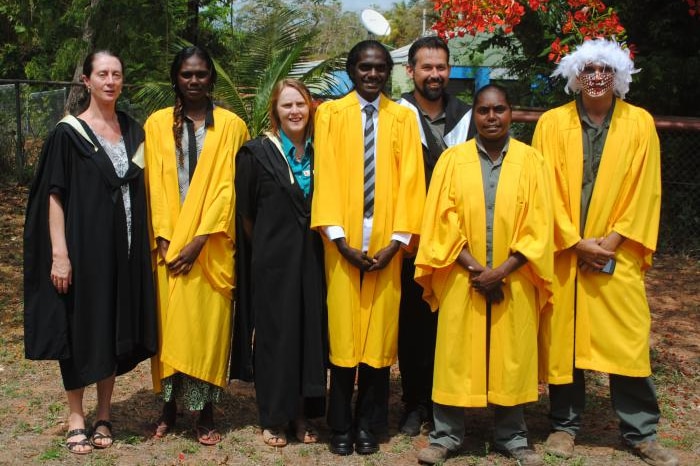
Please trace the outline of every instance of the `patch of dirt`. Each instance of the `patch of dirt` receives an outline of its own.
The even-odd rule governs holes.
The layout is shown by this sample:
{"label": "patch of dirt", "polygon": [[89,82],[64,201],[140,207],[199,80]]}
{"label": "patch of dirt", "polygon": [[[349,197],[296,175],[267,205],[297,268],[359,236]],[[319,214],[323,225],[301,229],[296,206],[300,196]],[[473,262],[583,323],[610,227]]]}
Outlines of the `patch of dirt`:
{"label": "patch of dirt", "polygon": [[[328,452],[329,432],[323,419],[317,420],[322,442],[310,446],[293,442],[280,450],[263,445],[258,425],[253,385],[232,381],[216,411],[217,423],[225,439],[216,447],[199,446],[193,435],[194,415],[180,412],[174,433],[162,440],[149,439],[162,404],[151,390],[150,365],[146,361],[130,373],[118,378],[113,399],[113,417],[116,441],[112,448],[81,457],[69,454],[64,446],[67,410],[57,363],[53,361],[37,362],[24,359],[22,333],[22,231],[27,191],[25,187],[7,184],[0,186],[0,379],[0,464],[199,465],[417,465],[416,452],[428,443],[426,435],[410,438],[395,433],[401,409],[398,369],[392,369],[390,416],[391,430],[379,453],[369,456],[338,457]],[[679,256],[661,256],[646,278],[653,317],[652,338],[652,359],[663,416],[658,432],[662,443],[675,449],[683,465],[700,465],[700,338],[700,264],[697,259]],[[587,373],[587,407],[583,429],[577,440],[576,455],[568,461],[546,456],[547,465],[568,465],[615,466],[645,464],[621,447],[616,418],[610,406],[606,378],[603,374]],[[467,433],[461,454],[447,461],[448,465],[515,465],[514,461],[489,451],[493,414],[489,408],[465,411]],[[539,452],[548,433],[546,388],[542,387],[541,401],[529,405],[526,412],[531,441]],[[89,422],[94,419],[95,389],[86,389],[85,402]]]}

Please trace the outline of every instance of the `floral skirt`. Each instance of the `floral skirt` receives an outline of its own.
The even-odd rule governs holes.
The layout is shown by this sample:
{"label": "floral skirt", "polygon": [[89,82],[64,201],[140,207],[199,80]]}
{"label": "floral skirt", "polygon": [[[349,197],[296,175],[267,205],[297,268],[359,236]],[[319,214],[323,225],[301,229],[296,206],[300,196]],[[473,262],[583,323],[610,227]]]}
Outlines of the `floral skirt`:
{"label": "floral skirt", "polygon": [[181,373],[177,373],[162,380],[162,395],[165,402],[169,402],[178,399],[182,400],[184,408],[191,411],[201,411],[205,404],[219,402],[221,397],[222,389],[217,386]]}

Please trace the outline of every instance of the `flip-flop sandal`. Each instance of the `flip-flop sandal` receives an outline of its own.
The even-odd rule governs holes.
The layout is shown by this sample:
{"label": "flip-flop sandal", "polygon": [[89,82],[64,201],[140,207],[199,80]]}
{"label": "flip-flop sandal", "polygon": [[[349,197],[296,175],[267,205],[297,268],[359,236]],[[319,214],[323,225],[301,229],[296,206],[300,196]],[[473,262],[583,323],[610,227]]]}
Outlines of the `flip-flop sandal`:
{"label": "flip-flop sandal", "polygon": [[[67,439],[75,436],[82,435],[86,437],[81,440],[77,441],[66,441],[66,447],[68,450],[70,452],[77,455],[83,455],[87,454],[92,453],[93,447],[88,437],[87,429],[82,428],[74,429],[67,432],[66,437]],[[78,447],[87,447],[91,447],[86,450],[78,450]]]}
{"label": "flip-flop sandal", "polygon": [[196,425],[195,428],[196,433],[198,442],[203,445],[208,446],[213,446],[221,442],[222,438],[216,428],[209,428],[205,426],[200,425]]}
{"label": "flip-flop sandal", "polygon": [[175,426],[175,422],[169,423],[162,416],[157,422],[155,426],[155,430],[152,437],[156,439],[163,439]]}
{"label": "flip-flop sandal", "polygon": [[156,439],[162,439],[166,437],[166,436],[170,431],[172,427],[163,421],[159,421],[155,426],[155,429],[153,433],[152,437]]}
{"label": "flip-flop sandal", "polygon": [[283,447],[287,445],[287,441],[286,434],[282,430],[272,429],[263,429],[262,435],[264,443],[269,446],[276,447]]}
{"label": "flip-flop sandal", "polygon": [[[99,449],[106,449],[111,447],[114,443],[112,433],[112,425],[110,421],[102,420],[98,420],[93,426],[93,433],[90,439],[90,442],[93,447]],[[110,433],[109,434],[105,434],[96,430],[100,427],[104,427],[108,429]],[[102,441],[103,440],[109,440],[109,443],[95,442],[98,441]]]}

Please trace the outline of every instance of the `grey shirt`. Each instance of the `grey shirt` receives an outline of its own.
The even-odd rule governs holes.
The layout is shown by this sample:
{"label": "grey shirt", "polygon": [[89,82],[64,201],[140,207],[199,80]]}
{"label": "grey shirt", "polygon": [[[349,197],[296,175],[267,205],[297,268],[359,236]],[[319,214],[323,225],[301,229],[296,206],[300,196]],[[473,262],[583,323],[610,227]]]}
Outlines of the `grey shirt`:
{"label": "grey shirt", "polygon": [[446,123],[446,116],[444,110],[433,120],[429,115],[419,108],[428,125],[435,140],[439,146],[443,151],[447,149],[447,145],[444,140],[444,134]]}
{"label": "grey shirt", "polygon": [[503,161],[509,147],[510,136],[508,137],[499,157],[496,161],[492,161],[484,147],[478,134],[475,139],[479,157],[482,175],[486,212],[486,228],[487,266],[492,268],[493,246],[493,226],[497,188]]}
{"label": "grey shirt", "polygon": [[613,99],[613,103],[602,123],[598,125],[591,121],[583,106],[581,97],[579,94],[576,99],[577,110],[581,121],[583,142],[583,172],[581,198],[580,234],[583,234],[589,206],[599,167],[602,154],[615,105],[615,99]]}

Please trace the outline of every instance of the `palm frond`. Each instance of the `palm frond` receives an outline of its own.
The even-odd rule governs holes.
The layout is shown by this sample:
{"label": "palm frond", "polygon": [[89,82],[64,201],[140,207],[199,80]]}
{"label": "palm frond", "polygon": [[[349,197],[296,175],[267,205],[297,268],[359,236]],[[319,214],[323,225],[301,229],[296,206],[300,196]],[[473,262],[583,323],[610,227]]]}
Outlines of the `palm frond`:
{"label": "palm frond", "polygon": [[233,77],[227,72],[221,63],[214,59],[214,63],[217,73],[218,78],[216,87],[214,91],[214,99],[223,106],[235,113],[245,121],[249,122],[249,114],[244,97],[240,94]]}
{"label": "palm frond", "polygon": [[159,109],[173,105],[173,93],[170,84],[165,82],[148,82],[140,86],[134,94],[134,100],[138,102],[143,107],[147,114],[150,114]]}

